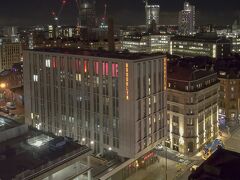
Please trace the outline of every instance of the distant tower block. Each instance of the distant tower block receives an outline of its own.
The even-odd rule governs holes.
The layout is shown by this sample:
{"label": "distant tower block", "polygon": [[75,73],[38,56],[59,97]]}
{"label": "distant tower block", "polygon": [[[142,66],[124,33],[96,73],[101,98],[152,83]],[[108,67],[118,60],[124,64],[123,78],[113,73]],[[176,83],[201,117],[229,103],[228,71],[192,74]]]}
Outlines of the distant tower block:
{"label": "distant tower block", "polygon": [[84,26],[88,28],[92,28],[96,27],[96,15],[95,6],[95,2],[91,3],[90,2],[85,0],[86,1],[82,1],[80,5],[80,14],[81,26]]}
{"label": "distant tower block", "polygon": [[150,5],[149,6],[148,1],[145,1],[146,4],[145,5],[146,21],[146,28],[149,29],[154,19],[155,22],[157,27],[159,24],[159,22],[160,18],[159,20],[160,6],[158,5]]}

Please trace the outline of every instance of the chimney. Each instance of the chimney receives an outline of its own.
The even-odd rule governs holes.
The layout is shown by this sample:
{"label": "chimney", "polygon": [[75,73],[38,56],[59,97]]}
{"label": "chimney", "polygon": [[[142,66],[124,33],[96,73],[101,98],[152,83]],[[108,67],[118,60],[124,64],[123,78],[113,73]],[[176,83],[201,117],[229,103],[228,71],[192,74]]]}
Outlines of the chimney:
{"label": "chimney", "polygon": [[113,18],[109,17],[108,20],[108,50],[111,51],[115,51],[115,47],[114,32],[114,23]]}

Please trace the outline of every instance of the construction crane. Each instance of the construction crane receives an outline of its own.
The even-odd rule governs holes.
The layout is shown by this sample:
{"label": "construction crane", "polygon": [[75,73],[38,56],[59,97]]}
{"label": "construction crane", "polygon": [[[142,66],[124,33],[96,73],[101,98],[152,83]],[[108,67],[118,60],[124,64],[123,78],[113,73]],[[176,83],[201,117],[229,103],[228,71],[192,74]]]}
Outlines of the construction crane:
{"label": "construction crane", "polygon": [[61,6],[57,14],[55,11],[52,11],[52,15],[54,19],[56,26],[59,26],[59,19],[64,8],[67,2],[67,0],[61,0]]}
{"label": "construction crane", "polygon": [[107,27],[107,0],[106,0],[104,6],[104,12],[101,23],[100,27],[104,28]]}

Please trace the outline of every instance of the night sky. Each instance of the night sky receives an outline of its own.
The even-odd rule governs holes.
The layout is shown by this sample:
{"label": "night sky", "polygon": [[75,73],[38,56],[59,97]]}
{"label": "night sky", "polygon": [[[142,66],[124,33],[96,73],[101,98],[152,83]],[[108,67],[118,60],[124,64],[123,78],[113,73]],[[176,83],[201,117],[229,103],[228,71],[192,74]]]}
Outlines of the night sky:
{"label": "night sky", "polygon": [[[25,25],[48,24],[52,22],[51,12],[54,10],[57,11],[60,7],[60,0],[1,0],[0,9],[0,25]],[[206,24],[210,23],[221,24],[231,24],[240,12],[240,0],[191,0],[190,2],[195,3],[198,16],[197,17],[197,24]],[[117,24],[130,25],[144,24],[145,17],[144,16],[144,3],[141,2],[144,0],[109,0],[109,11],[115,19]],[[182,9],[184,0],[155,0],[156,3],[160,4],[161,7],[160,12],[161,10],[160,16],[161,24],[176,24],[177,22],[178,11]],[[75,0],[69,0],[62,14],[60,24],[75,24],[76,20],[77,12],[75,5]],[[105,0],[96,0],[97,12],[98,16],[103,14],[104,4]]]}

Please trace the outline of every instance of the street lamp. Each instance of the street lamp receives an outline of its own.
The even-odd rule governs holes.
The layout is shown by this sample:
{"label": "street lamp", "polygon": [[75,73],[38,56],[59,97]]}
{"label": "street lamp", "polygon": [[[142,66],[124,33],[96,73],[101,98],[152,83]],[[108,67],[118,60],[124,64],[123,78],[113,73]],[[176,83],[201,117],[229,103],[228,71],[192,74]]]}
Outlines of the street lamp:
{"label": "street lamp", "polygon": [[7,83],[0,83],[0,87],[1,89],[5,89],[7,85],[5,84]]}

